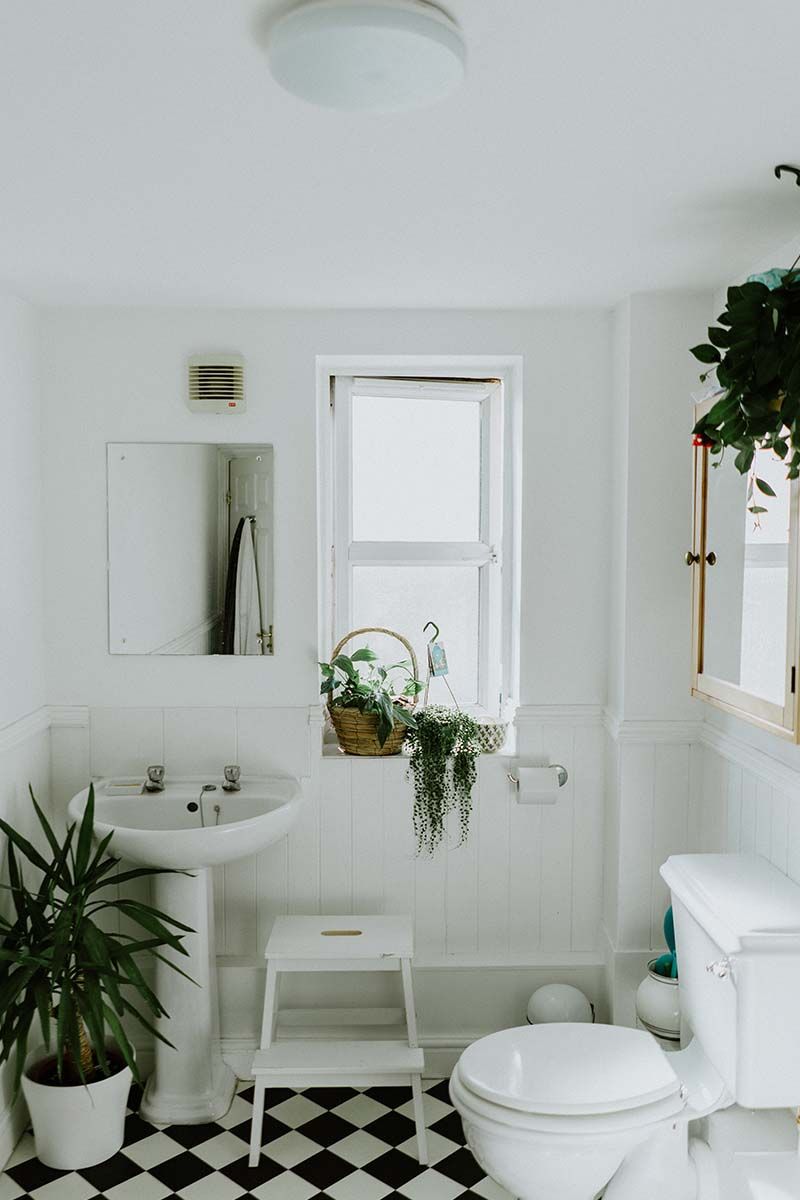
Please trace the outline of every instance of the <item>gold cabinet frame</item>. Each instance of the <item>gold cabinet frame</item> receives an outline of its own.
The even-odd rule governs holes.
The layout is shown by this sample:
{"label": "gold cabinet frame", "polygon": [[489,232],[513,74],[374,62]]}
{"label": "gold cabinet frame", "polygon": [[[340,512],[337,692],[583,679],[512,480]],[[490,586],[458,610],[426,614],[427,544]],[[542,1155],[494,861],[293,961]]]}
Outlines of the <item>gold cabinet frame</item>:
{"label": "gold cabinet frame", "polygon": [[[706,581],[708,571],[714,569],[715,551],[708,537],[709,472],[712,468],[709,449],[697,446],[694,450],[694,497],[692,543],[685,560],[692,570],[692,695],[757,726],[795,742],[800,742],[800,706],[797,702],[798,656],[800,645],[798,601],[798,542],[800,534],[800,484],[796,480],[791,483],[788,558],[787,630],[783,705],[775,703],[748,691],[738,685],[704,672],[704,639],[706,624]],[[697,416],[703,415],[703,408],[698,407]]]}

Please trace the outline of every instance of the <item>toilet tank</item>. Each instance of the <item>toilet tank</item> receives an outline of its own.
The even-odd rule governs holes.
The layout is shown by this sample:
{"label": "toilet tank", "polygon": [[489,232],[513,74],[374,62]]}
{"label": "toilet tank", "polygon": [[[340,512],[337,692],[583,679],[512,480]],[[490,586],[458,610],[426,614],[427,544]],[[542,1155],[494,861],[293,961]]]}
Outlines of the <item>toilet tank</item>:
{"label": "toilet tank", "polygon": [[766,1108],[800,1105],[800,887],[760,856],[734,854],[689,854],[670,857],[660,872],[672,892],[682,1011],[704,1052],[724,1080],[736,1103],[747,1108]]}

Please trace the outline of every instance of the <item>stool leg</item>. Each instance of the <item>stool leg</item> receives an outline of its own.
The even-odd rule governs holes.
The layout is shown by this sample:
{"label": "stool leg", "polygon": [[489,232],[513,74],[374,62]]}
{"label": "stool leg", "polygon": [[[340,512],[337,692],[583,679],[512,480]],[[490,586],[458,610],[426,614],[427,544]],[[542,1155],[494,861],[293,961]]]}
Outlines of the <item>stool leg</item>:
{"label": "stool leg", "polygon": [[267,961],[264,1006],[260,1045],[261,1049],[269,1048],[274,1040],[277,1021],[277,972],[273,961]]}
{"label": "stool leg", "polygon": [[418,1045],[415,1004],[414,1000],[411,967],[410,959],[401,959],[401,970],[408,1039],[409,1046],[415,1049]]}
{"label": "stool leg", "polygon": [[249,1166],[254,1168],[258,1164],[260,1153],[265,1099],[266,1081],[261,1078],[257,1077],[255,1082],[250,1140]]}
{"label": "stool leg", "polygon": [[415,1074],[411,1078],[414,1114],[418,1151],[418,1160],[421,1165],[428,1165],[428,1154],[426,1130],[424,1118],[423,1096],[420,1076]]}

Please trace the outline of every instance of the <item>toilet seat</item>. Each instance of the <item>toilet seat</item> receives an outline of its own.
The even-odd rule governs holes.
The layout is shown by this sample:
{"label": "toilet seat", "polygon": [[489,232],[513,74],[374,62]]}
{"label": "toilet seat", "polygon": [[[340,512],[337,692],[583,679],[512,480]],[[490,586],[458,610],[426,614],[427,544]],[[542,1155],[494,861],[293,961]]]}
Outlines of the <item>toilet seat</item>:
{"label": "toilet seat", "polygon": [[470,1090],[461,1078],[458,1063],[450,1078],[450,1093],[453,1104],[465,1119],[485,1127],[493,1127],[498,1134],[507,1137],[521,1137],[527,1140],[557,1136],[561,1140],[575,1138],[579,1143],[627,1133],[673,1119],[683,1111],[685,1106],[680,1091],[662,1100],[636,1108],[629,1108],[621,1111],[581,1115],[555,1115],[510,1108],[485,1100]]}
{"label": "toilet seat", "polygon": [[464,1050],[457,1067],[458,1081],[467,1093],[495,1109],[540,1116],[577,1118],[646,1110],[668,1101],[667,1107],[683,1106],[680,1097],[681,1083],[667,1057],[648,1032],[618,1026],[557,1023],[508,1029],[481,1039]]}

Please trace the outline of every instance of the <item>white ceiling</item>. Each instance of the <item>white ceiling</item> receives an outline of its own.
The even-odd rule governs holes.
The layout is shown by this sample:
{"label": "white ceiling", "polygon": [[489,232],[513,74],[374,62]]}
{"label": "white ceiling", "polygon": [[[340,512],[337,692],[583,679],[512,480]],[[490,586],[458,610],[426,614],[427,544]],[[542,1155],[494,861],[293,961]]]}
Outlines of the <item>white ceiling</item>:
{"label": "white ceiling", "polygon": [[770,174],[776,161],[800,161],[800,97],[796,61],[800,20],[798,0],[668,0],[453,0],[449,8],[465,28],[470,57],[466,86],[450,100],[421,113],[385,116],[343,114],[314,108],[284,93],[272,81],[255,31],[276,0],[7,0],[0,19],[0,283],[41,302],[301,306],[512,306],[609,303],[634,290],[706,286],[724,280],[800,230],[800,190]]}

